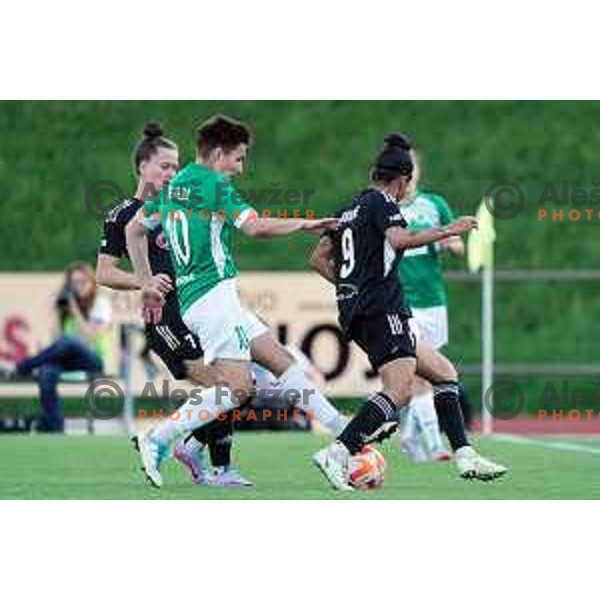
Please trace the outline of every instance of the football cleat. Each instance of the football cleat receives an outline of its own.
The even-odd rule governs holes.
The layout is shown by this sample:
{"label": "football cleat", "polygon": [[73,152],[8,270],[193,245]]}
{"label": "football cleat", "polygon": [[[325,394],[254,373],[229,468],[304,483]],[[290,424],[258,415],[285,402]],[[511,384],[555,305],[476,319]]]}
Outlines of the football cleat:
{"label": "football cleat", "polygon": [[253,487],[254,483],[242,475],[235,468],[217,468],[211,480],[210,484],[214,486],[231,487]]}
{"label": "football cleat", "polygon": [[349,482],[349,467],[348,469],[349,455],[348,451],[340,442],[336,442],[325,448],[319,451],[313,455],[313,461],[335,490],[336,489],[346,491],[354,491]]}
{"label": "football cleat", "polygon": [[141,435],[134,439],[134,443],[138,448],[142,465],[142,469],[146,476],[147,481],[153,486],[159,488],[162,486],[162,477],[160,473],[160,467],[168,452],[167,446],[159,440],[154,437],[152,431]]}
{"label": "football cleat", "polygon": [[173,456],[189,473],[194,484],[199,485],[208,485],[212,484],[212,478],[208,468],[206,467],[204,459],[204,453],[202,450],[194,452],[189,451],[183,440],[177,443],[173,451]]}
{"label": "football cleat", "polygon": [[483,481],[489,481],[505,475],[508,471],[507,467],[493,462],[481,456],[470,446],[465,446],[455,451],[455,461],[460,477],[467,479],[477,479]]}

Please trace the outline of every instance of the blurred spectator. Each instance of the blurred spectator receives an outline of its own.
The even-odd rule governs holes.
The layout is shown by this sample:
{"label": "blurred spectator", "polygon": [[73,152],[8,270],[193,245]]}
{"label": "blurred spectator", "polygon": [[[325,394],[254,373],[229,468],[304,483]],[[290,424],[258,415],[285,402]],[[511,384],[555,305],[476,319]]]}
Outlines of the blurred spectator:
{"label": "blurred spectator", "polygon": [[98,293],[93,269],[85,262],[73,262],[66,271],[64,285],[56,300],[55,307],[58,315],[59,335],[53,343],[35,356],[22,360],[16,364],[16,373],[21,376],[31,376],[35,372],[39,381],[42,415],[37,426],[37,431],[44,432],[60,433],[64,431],[64,420],[63,407],[57,392],[57,385],[64,372],[77,372],[85,378],[91,378],[103,372],[108,343],[108,329],[112,313],[110,300]]}

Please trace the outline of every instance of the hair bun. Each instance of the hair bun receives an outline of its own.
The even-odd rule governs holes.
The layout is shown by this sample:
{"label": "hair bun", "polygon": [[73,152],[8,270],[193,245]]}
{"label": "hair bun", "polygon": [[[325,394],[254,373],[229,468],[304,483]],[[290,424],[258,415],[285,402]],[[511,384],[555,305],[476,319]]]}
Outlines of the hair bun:
{"label": "hair bun", "polygon": [[384,142],[387,147],[397,147],[402,149],[406,151],[410,151],[412,149],[412,145],[409,139],[405,134],[399,133],[390,133],[384,138]]}
{"label": "hair bun", "polygon": [[163,136],[163,132],[161,124],[157,121],[152,121],[147,123],[144,129],[143,133],[145,137],[151,139],[158,138]]}

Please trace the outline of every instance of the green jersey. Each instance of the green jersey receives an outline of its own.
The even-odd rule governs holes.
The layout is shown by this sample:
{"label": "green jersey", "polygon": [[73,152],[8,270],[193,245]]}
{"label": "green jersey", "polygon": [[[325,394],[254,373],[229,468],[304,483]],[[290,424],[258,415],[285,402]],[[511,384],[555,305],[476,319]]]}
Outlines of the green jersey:
{"label": "green jersey", "polygon": [[236,277],[237,271],[232,252],[232,235],[234,227],[240,227],[247,218],[255,214],[255,210],[241,198],[229,180],[222,175],[200,164],[192,163],[180,171],[173,179],[166,190],[144,204],[144,217],[141,222],[151,230],[162,224],[175,271],[177,292],[181,313],[185,312],[196,301],[224,280]]}
{"label": "green jersey", "polygon": [[[398,274],[403,287],[408,305],[415,308],[426,308],[447,305],[447,296],[439,256],[439,252],[437,244],[430,245],[406,250],[401,261],[399,261]],[[400,210],[410,229],[423,229],[446,225],[453,220],[453,215],[445,199],[441,196],[417,191],[416,197],[409,203],[400,205]]]}

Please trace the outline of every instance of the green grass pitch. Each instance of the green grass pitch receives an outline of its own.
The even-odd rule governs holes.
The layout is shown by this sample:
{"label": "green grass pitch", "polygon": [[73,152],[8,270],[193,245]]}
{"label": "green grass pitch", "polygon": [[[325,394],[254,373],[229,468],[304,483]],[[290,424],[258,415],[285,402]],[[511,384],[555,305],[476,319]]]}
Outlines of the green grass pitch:
{"label": "green grass pitch", "polygon": [[488,483],[459,480],[451,464],[412,465],[389,441],[382,447],[388,462],[386,482],[380,490],[349,493],[332,491],[311,463],[311,454],[327,442],[325,436],[296,433],[244,433],[236,436],[235,460],[244,473],[256,482],[256,488],[237,490],[192,485],[183,471],[172,460],[164,466],[165,486],[160,490],[152,489],[144,483],[136,454],[124,437],[26,436],[0,435],[0,499],[341,499],[583,499],[600,497],[600,479],[596,476],[600,459],[600,440],[563,440],[522,444],[492,438],[479,441],[477,445],[483,453],[510,466],[511,472],[505,479]]}

